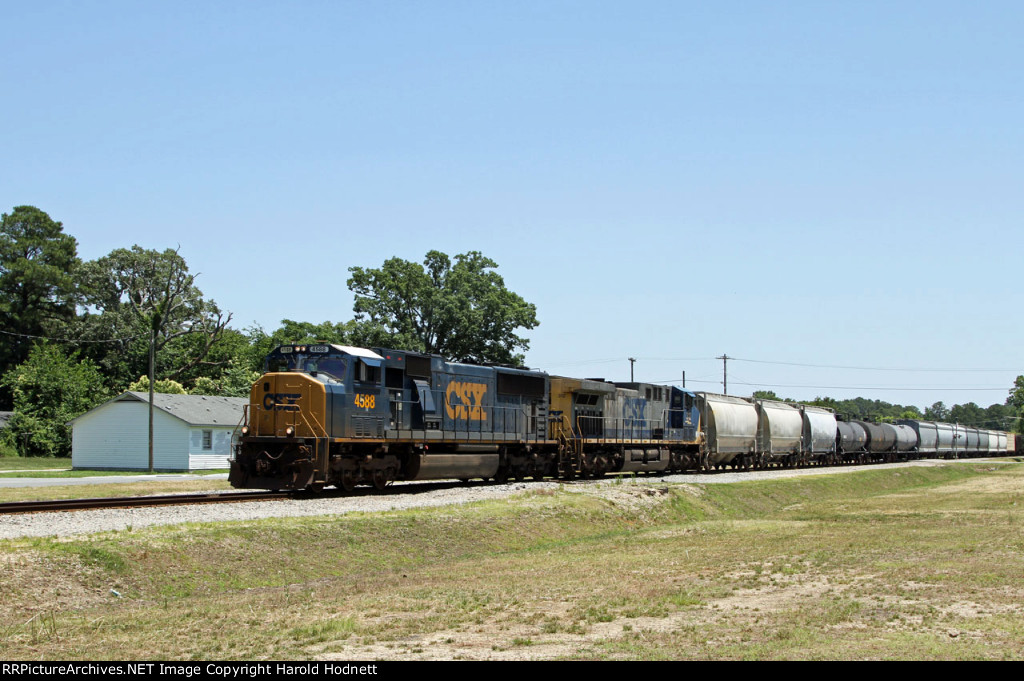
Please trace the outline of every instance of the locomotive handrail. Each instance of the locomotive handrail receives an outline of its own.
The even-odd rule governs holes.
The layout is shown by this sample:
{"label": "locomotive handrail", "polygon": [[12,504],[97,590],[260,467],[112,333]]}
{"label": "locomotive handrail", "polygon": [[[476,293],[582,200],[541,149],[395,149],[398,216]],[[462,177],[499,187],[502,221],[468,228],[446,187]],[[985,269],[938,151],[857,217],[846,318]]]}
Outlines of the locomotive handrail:
{"label": "locomotive handrail", "polygon": [[[430,430],[426,429],[426,414],[423,428],[403,427],[399,422],[389,429],[399,434],[406,433],[412,438],[415,431],[437,432],[442,439],[449,436],[453,439],[477,442],[506,442],[511,440],[510,435],[514,435],[516,440],[530,442],[541,442],[537,429],[528,428],[531,416],[524,405],[473,405],[451,404],[443,390],[431,390],[435,398],[435,404],[440,404],[444,412],[439,414],[439,428]],[[471,407],[479,410],[483,417],[478,419],[447,417],[447,411],[457,407]],[[398,400],[391,398],[391,404],[418,405],[422,407],[422,402],[418,399]],[[484,428],[482,424],[491,424],[490,429]],[[473,424],[480,424],[476,429]],[[479,437],[472,437],[475,433]]]}
{"label": "locomotive handrail", "polygon": [[308,416],[313,419],[316,426],[319,427],[320,434],[316,434],[316,429],[311,426],[307,418],[307,414],[305,410],[299,412],[300,413],[307,428],[314,433],[314,436],[324,438],[329,437],[325,426],[319,422],[313,414],[309,412]]}
{"label": "locomotive handrail", "polygon": [[[603,444],[613,444],[662,439],[655,436],[655,426],[660,425],[660,421],[649,419],[642,419],[611,417],[603,417],[579,415],[577,419],[582,433],[587,429],[582,426],[586,422],[600,422],[602,436],[587,438]],[[607,432],[619,433],[619,435],[608,437]],[[627,431],[629,436],[623,436]],[[614,426],[609,430],[608,425]]]}

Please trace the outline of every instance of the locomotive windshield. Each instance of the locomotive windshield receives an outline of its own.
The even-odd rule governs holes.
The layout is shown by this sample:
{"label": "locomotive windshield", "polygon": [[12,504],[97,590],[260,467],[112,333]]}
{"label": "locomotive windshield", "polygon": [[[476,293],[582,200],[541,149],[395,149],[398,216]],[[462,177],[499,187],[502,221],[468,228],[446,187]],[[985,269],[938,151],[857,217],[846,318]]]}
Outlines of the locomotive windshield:
{"label": "locomotive windshield", "polygon": [[[303,347],[289,346],[283,346],[270,354],[266,359],[264,368],[265,372],[302,372],[317,376],[323,376],[342,383],[345,379],[347,368],[347,360],[344,355],[333,351],[329,346],[307,346]],[[317,352],[323,348],[326,352]]]}

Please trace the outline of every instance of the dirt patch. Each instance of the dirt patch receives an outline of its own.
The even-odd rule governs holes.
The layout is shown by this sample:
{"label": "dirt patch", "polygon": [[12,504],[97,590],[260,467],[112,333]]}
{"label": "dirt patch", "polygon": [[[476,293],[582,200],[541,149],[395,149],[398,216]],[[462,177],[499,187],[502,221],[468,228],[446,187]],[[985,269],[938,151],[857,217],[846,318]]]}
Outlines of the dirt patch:
{"label": "dirt patch", "polygon": [[[1016,476],[992,476],[986,475],[940,486],[930,490],[928,494],[943,495],[1010,494],[1019,494],[1024,493],[1020,478]],[[903,497],[920,496],[918,491],[887,495],[893,498]],[[995,468],[988,467],[984,470],[995,470]]]}
{"label": "dirt patch", "polygon": [[671,494],[670,488],[665,485],[598,485],[579,489],[581,493],[601,498],[628,510],[638,510],[654,506],[664,501],[667,496]]}
{"label": "dirt patch", "polygon": [[752,621],[771,612],[793,608],[798,604],[844,588],[825,577],[797,577],[778,574],[764,575],[775,578],[775,583],[761,587],[738,590],[729,596],[670,613],[663,617],[618,617],[606,622],[587,623],[570,621],[573,604],[568,601],[542,603],[525,618],[536,621],[557,621],[562,631],[545,633],[535,624],[510,624],[491,620],[468,628],[443,631],[386,642],[366,643],[355,640],[333,642],[309,651],[312,656],[329,660],[360,659],[396,660],[547,660],[573,657],[602,644],[645,635],[661,635],[694,628],[708,632],[709,641],[724,619],[735,627],[738,615],[743,621]]}

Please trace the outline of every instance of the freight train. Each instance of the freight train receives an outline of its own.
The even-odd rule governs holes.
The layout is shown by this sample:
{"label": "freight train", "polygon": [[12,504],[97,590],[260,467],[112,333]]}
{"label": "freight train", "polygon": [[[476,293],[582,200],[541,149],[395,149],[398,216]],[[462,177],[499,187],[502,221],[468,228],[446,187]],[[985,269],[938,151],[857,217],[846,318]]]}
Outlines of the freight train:
{"label": "freight train", "polygon": [[490,480],[596,477],[609,473],[664,473],[730,467],[738,469],[904,460],[912,458],[1002,455],[1014,451],[1015,437],[1010,433],[916,420],[889,423],[843,420],[828,408],[683,390],[674,386],[563,377],[523,368],[450,362],[439,356],[384,348],[368,349],[325,343],[279,345],[266,357],[263,375],[254,383],[230,466],[230,483],[239,488],[319,491],[330,485],[349,491],[362,484],[382,490],[395,480],[477,479]]}

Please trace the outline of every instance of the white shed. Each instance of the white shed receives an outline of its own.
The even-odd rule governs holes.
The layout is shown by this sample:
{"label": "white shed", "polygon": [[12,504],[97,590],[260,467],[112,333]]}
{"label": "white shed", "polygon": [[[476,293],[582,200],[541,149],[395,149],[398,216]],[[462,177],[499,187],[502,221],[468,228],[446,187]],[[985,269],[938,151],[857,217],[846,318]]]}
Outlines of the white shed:
{"label": "white shed", "polygon": [[[169,471],[227,468],[233,437],[241,422],[246,398],[192,395],[177,395],[156,393],[154,397],[154,469]],[[148,393],[126,392],[72,420],[72,467],[78,469],[147,470],[149,465],[148,450]]]}

